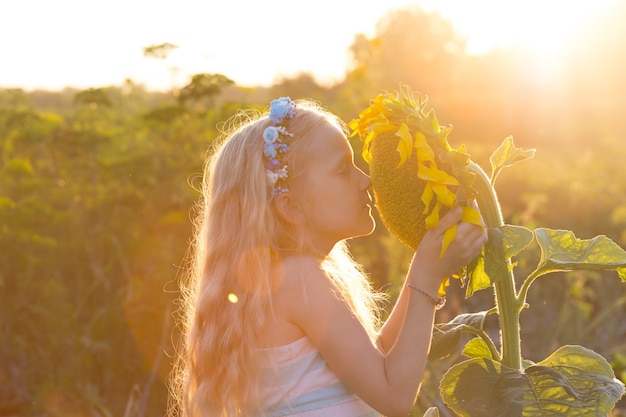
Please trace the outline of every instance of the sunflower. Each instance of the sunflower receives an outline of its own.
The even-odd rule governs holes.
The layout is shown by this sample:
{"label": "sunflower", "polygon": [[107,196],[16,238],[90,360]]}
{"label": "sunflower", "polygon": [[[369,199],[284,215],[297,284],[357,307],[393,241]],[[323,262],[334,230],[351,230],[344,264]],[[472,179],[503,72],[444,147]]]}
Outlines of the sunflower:
{"label": "sunflower", "polygon": [[[425,112],[427,98],[420,95],[418,101],[408,86],[402,84],[400,90],[392,93],[381,93],[375,97],[357,119],[352,120],[349,124],[353,136],[359,135],[363,144],[362,156],[369,165],[374,197],[381,219],[389,231],[400,241],[415,250],[426,232],[437,226],[440,218],[452,207],[460,205],[463,209],[462,220],[482,226],[481,216],[472,203],[477,193],[472,186],[476,175],[468,169],[471,160],[464,147],[452,149],[447,139],[452,127],[440,127],[433,110]],[[441,253],[442,256],[456,235],[456,225],[445,232]],[[445,295],[446,277],[439,290],[439,296]]]}

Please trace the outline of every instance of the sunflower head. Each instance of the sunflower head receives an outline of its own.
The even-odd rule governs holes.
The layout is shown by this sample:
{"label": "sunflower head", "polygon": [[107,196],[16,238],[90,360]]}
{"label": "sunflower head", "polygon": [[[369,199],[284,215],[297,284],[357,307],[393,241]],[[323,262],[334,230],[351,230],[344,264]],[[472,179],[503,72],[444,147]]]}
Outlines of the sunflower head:
{"label": "sunflower head", "polygon": [[[463,207],[463,220],[482,225],[479,213],[471,204],[476,194],[472,186],[475,174],[467,170],[470,160],[463,147],[452,150],[447,139],[451,127],[440,127],[433,110],[425,112],[426,98],[420,96],[417,101],[409,87],[402,85],[399,92],[378,94],[360,115],[349,123],[353,136],[358,134],[363,142],[363,158],[369,165],[374,197],[381,219],[389,231],[403,243],[415,250],[418,246],[426,231],[437,226],[441,216],[455,205]],[[445,233],[442,255],[455,236],[456,228],[452,227]]]}

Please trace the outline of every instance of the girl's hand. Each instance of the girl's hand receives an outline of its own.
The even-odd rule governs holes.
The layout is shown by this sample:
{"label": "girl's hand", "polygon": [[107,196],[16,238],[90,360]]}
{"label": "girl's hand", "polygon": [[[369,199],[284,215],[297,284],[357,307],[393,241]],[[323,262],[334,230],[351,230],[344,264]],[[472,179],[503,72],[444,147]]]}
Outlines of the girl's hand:
{"label": "girl's hand", "polygon": [[[429,283],[438,286],[442,279],[455,273],[465,266],[480,253],[481,249],[487,241],[487,234],[485,228],[461,221],[462,211],[461,207],[455,207],[440,219],[438,226],[426,233],[419,246],[414,257],[414,262],[418,264],[419,276],[429,277]],[[445,232],[448,228],[457,225],[455,239],[451,242],[443,256],[440,256]]]}

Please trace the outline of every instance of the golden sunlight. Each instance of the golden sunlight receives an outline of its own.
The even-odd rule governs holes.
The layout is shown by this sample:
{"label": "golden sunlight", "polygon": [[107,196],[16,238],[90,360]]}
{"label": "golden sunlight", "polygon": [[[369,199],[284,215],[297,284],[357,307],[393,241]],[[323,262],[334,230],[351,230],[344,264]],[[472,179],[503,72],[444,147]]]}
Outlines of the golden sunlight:
{"label": "golden sunlight", "polygon": [[528,59],[525,63],[528,77],[545,82],[548,85],[559,82],[563,69],[569,59],[576,55],[577,43],[581,43],[581,35],[589,21],[606,12],[620,0],[569,1],[555,0],[500,1],[488,0],[478,0],[471,2],[460,0],[444,0],[432,4],[432,8],[440,12],[443,17],[449,19],[457,30],[467,37],[467,49],[470,54],[482,55],[498,49],[516,48],[524,52]]}
{"label": "golden sunlight", "polygon": [[459,1],[447,1],[440,5],[442,15],[449,18],[457,29],[468,37],[468,52],[482,54],[493,48],[504,48],[519,46],[527,49],[542,58],[550,58],[559,53],[567,42],[574,36],[587,19],[618,0],[573,1],[553,0],[528,0],[523,2],[509,1],[478,0],[473,2]]}

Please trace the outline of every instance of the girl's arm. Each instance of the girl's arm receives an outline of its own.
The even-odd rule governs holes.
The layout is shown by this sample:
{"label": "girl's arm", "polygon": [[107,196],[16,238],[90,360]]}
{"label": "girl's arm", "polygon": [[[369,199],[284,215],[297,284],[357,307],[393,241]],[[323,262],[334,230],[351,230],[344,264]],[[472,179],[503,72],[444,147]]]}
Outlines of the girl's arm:
{"label": "girl's arm", "polygon": [[381,329],[379,335],[377,342],[379,348],[385,353],[389,352],[394,345],[406,316],[408,304],[410,288],[407,287],[409,274],[407,274],[402,289],[390,314]]}
{"label": "girl's arm", "polygon": [[[288,320],[301,328],[320,352],[330,367],[345,385],[376,410],[388,416],[405,416],[414,404],[423,376],[430,344],[434,315],[434,304],[428,297],[405,286],[398,302],[381,335],[381,347],[375,346],[370,340],[365,330],[343,301],[337,297],[330,281],[313,259],[297,264],[305,291],[298,291],[295,285],[289,298]],[[431,294],[436,294],[442,278],[460,269],[477,255],[486,241],[486,235],[480,227],[464,223],[458,223],[456,240],[451,243],[443,257],[439,257],[445,229],[460,221],[460,210],[453,210],[441,219],[439,226],[427,233],[413,258],[407,278],[412,284]]]}

